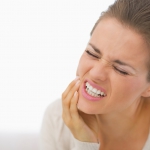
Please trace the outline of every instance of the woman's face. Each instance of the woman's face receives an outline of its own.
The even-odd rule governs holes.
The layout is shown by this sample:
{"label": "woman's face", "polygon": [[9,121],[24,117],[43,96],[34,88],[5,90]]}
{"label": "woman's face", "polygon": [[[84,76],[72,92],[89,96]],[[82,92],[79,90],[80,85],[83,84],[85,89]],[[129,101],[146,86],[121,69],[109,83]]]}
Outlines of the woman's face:
{"label": "woman's face", "polygon": [[150,86],[146,79],[148,71],[146,65],[148,58],[148,49],[142,37],[138,34],[132,30],[127,28],[120,24],[117,20],[113,19],[104,19],[99,22],[92,35],[84,52],[81,57],[77,70],[77,74],[81,80],[81,84],[79,90],[79,97],[78,106],[80,110],[86,113],[91,114],[102,114],[122,112],[126,111],[129,112],[135,110],[141,102],[141,98],[150,96],[148,90]]}

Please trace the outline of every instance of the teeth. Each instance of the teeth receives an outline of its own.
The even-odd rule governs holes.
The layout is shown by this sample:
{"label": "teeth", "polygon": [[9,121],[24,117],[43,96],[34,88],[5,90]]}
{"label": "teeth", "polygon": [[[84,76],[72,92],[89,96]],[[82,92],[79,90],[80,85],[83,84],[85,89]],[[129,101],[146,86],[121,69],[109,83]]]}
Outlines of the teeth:
{"label": "teeth", "polygon": [[96,94],[94,94],[95,97],[100,97]]}
{"label": "teeth", "polygon": [[97,94],[101,94],[101,91],[99,90],[95,93]]}
{"label": "teeth", "polygon": [[97,90],[97,89],[92,87],[87,81],[86,84],[86,90],[88,94],[93,96],[96,97],[105,96],[105,93],[100,91],[101,90]]}
{"label": "teeth", "polygon": [[98,91],[96,90],[98,89],[94,88],[93,87],[92,92],[96,93]]}
{"label": "teeth", "polygon": [[101,95],[104,95],[103,91],[102,93],[101,91]]}
{"label": "teeth", "polygon": [[93,87],[91,86],[90,85],[89,90],[92,91]]}
{"label": "teeth", "polygon": [[88,84],[90,83],[86,82],[86,86],[90,85]]}

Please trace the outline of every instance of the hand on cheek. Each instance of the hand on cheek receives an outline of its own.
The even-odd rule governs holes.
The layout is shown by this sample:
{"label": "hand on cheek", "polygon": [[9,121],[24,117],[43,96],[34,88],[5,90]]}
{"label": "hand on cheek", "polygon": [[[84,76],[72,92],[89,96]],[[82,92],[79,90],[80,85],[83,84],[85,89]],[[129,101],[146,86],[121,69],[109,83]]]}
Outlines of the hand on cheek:
{"label": "hand on cheek", "polygon": [[81,141],[86,142],[92,142],[97,143],[97,138],[92,130],[86,124],[80,115],[79,115],[77,107],[78,99],[79,97],[78,92],[80,84],[80,80],[79,77],[78,77],[70,83],[66,90],[63,92],[62,97],[62,109],[63,107],[62,117],[64,121],[64,122],[68,127],[72,133],[75,138]]}

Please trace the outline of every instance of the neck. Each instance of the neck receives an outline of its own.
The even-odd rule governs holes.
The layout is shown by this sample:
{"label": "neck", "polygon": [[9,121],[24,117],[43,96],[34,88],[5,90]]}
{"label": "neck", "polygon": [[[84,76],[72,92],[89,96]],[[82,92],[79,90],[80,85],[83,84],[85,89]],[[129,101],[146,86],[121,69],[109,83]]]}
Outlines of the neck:
{"label": "neck", "polygon": [[140,130],[140,128],[142,129],[145,122],[146,118],[142,117],[145,116],[142,114],[146,111],[143,111],[145,106],[143,101],[142,100],[138,102],[140,103],[134,104],[125,110],[121,112],[120,112],[105,114],[98,115],[96,116],[99,124],[100,133],[99,138],[104,140],[105,139],[113,141],[118,139],[122,139],[122,137],[127,138],[133,136],[137,136],[133,134],[135,133],[139,133],[140,132],[135,132]]}

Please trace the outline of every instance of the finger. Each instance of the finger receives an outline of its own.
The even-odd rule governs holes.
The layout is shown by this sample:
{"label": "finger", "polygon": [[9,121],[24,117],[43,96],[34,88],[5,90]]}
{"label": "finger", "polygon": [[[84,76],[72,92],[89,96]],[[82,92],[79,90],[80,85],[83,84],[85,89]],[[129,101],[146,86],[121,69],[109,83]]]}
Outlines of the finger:
{"label": "finger", "polygon": [[70,91],[64,100],[62,100],[62,104],[63,110],[64,115],[67,114],[65,115],[70,114],[70,107],[71,99],[73,98],[75,91],[77,91],[79,87],[80,83],[79,85],[80,81],[78,81],[75,85]]}
{"label": "finger", "polygon": [[62,98],[62,106],[63,110],[62,115],[63,119],[67,126],[68,125],[69,126],[71,120],[70,109],[70,104],[71,98],[72,98],[74,93],[79,87],[80,80],[76,81],[76,83],[72,88],[69,92],[68,90],[68,93],[65,98]]}
{"label": "finger", "polygon": [[62,94],[62,98],[65,98],[70,90],[76,83],[79,79],[79,77],[76,77],[68,86],[64,92]]}
{"label": "finger", "polygon": [[68,102],[70,105],[70,101],[74,95],[75,91],[78,91],[80,84],[80,80],[77,80],[76,84],[69,90],[66,96],[63,101],[63,103],[68,105]]}
{"label": "finger", "polygon": [[79,119],[79,115],[77,107],[78,100],[79,96],[77,90],[74,94],[74,95],[71,101],[70,108],[70,114],[72,118],[72,119],[76,120]]}

